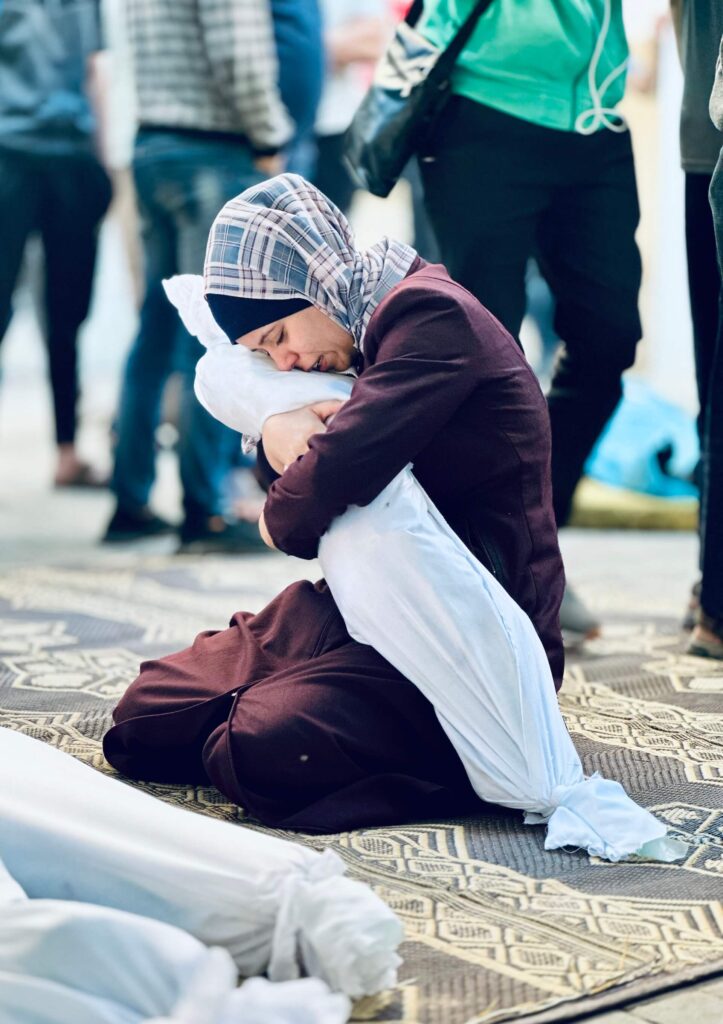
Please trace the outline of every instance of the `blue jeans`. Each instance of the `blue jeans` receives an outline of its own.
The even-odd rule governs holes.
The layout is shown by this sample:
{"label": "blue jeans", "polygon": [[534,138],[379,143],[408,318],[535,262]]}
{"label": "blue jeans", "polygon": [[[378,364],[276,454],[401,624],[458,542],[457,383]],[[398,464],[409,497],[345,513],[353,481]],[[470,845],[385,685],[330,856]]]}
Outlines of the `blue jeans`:
{"label": "blue jeans", "polygon": [[133,169],[141,222],[146,278],[146,292],[140,316],[140,327],[126,364],[117,423],[117,441],[112,487],[120,507],[133,509],[147,504],[155,478],[155,432],[159,423],[163,390],[171,373],[178,370],[182,380],[179,431],[179,456],[185,520],[200,526],[207,517],[223,512],[223,483],[239,451],[239,435],[220,424],[201,407],[193,391],[195,365],[204,352],[200,343],[188,334],[162,288],[162,279],[178,273],[202,273],[206,244],[212,222],[224,203],[262,178],[254,168],[251,152],[245,144],[163,131],[142,130],[136,140]]}

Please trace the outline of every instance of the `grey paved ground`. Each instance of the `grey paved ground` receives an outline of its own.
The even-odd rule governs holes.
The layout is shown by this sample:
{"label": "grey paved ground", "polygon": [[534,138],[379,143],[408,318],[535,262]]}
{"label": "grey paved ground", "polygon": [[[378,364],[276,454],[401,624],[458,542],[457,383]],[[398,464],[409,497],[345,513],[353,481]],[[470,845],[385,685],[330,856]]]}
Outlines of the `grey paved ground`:
{"label": "grey paved ground", "polygon": [[[110,512],[111,500],[107,493],[55,493],[50,486],[53,461],[45,381],[31,361],[26,361],[15,340],[15,350],[21,357],[11,361],[0,397],[0,567],[21,563],[87,562],[89,566],[104,562],[127,563],[142,558],[148,553],[172,550],[168,539],[131,551],[106,551],[96,541]],[[634,602],[659,614],[679,615],[694,573],[696,543],[691,535],[665,534],[603,533],[571,531],[562,539],[569,574],[582,594],[603,618]],[[593,1018],[597,1024],[690,1024],[723,1024],[723,981],[717,980]],[[88,388],[87,421],[83,437],[84,449],[100,463],[108,459],[107,434],[114,393],[118,355],[99,369]],[[269,598],[289,580],[315,573],[315,566],[278,556],[238,559],[239,575],[251,574],[257,590]],[[178,487],[172,455],[161,457],[160,483],[156,495],[157,507],[168,515],[178,515]]]}

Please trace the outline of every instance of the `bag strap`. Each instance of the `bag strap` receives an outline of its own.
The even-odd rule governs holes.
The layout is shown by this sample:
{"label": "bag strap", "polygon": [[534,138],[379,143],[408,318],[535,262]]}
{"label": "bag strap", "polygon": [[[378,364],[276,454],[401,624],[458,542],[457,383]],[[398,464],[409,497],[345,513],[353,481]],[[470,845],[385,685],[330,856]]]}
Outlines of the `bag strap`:
{"label": "bag strap", "polygon": [[[454,63],[461,53],[472,34],[478,20],[492,4],[493,0],[478,0],[474,7],[446,48],[443,53],[446,63]],[[404,20],[411,26],[416,25],[423,12],[424,0],[414,0]]]}
{"label": "bag strap", "polygon": [[423,12],[424,0],[414,0],[407,12],[404,21],[411,26],[415,26]]}

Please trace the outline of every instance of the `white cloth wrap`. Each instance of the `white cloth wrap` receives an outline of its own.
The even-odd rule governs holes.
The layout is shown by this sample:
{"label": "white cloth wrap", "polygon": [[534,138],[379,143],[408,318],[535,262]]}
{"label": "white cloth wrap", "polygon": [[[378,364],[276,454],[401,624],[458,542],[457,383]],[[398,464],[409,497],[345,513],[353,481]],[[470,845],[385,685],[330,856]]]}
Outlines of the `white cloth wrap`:
{"label": "white cloth wrap", "polygon": [[183,994],[170,1015],[147,1020],[144,1024],[345,1024],[351,1012],[351,1003],[348,997],[339,993],[333,994],[325,983],[315,978],[275,983],[262,978],[249,979],[239,988],[228,990],[223,962],[214,962],[213,957],[226,952],[217,948],[209,951],[209,958],[192,979],[187,991]]}
{"label": "white cloth wrap", "polygon": [[[144,1020],[170,1011],[186,992],[190,979],[208,959],[209,950],[194,937],[170,925],[115,909],[84,903],[50,899],[30,899],[4,904],[0,912],[0,1022],[6,1014],[9,1020],[24,1022],[33,1007],[38,1021],[44,1021],[49,1010],[46,996],[54,990],[62,994],[62,1003],[75,1002],[96,1014],[95,1023],[106,1021]],[[220,951],[226,962],[227,991],[235,985],[236,969],[227,951]],[[60,1020],[73,1021],[64,1007]],[[46,855],[55,856],[51,846],[46,848]]]}
{"label": "white cloth wrap", "polygon": [[[221,1024],[345,1024],[351,1012],[351,1004],[348,997],[338,994],[331,994],[327,986],[319,980],[310,978],[274,984],[261,978],[254,978],[245,982],[243,986],[228,997]],[[187,1024],[196,1024],[195,1018],[188,1017]]]}
{"label": "white cloth wrap", "polygon": [[[18,883],[9,873],[0,859],[0,907],[15,902],[26,902],[28,898],[26,893]],[[0,828],[2,824],[0,821]]]}
{"label": "white cloth wrap", "polygon": [[240,345],[232,345],[215,322],[203,294],[202,278],[192,275],[178,275],[162,282],[168,298],[178,308],[184,327],[205,345],[207,351],[196,366],[195,391],[201,404],[220,422],[244,435],[244,446],[248,450],[258,441],[264,424],[270,416],[301,408],[316,401],[332,399],[344,400],[350,396],[353,377],[315,372],[304,373],[300,371],[281,374],[265,354],[252,352]]}
{"label": "white cloth wrap", "polygon": [[581,762],[561,716],[546,654],[530,620],[485,567],[465,547],[423,491],[408,466],[366,508],[351,507],[333,523],[321,541],[319,557],[327,581],[352,638],[371,645],[421,690],[434,706],[440,722],[459,755],[477,794],[486,801],[529,812],[529,823],[547,822],[546,849],[574,846],[616,862],[666,834],[665,828],[655,817],[631,800],[619,783],[597,777],[585,778]]}
{"label": "white cloth wrap", "polygon": [[[614,862],[645,847],[646,855],[670,861],[684,854],[685,848],[670,841],[660,846],[667,830],[655,817],[631,800],[619,784],[596,776],[587,779],[561,715],[546,654],[529,618],[454,534],[407,467],[367,507],[351,507],[334,521],[320,543],[319,556],[324,574],[351,636],[377,650],[428,698],[461,759],[475,790],[481,799],[528,812],[527,822],[548,824],[545,846],[549,849],[572,845]],[[202,281],[184,278],[184,293],[165,284],[170,299],[180,305],[183,322],[211,347],[197,367],[197,395],[209,411],[230,426],[247,433],[259,433],[274,392],[280,404],[293,387],[292,409],[337,396],[334,374],[282,373],[264,356],[260,362],[238,347],[216,347],[217,328],[211,316],[197,310]],[[226,370],[235,359],[239,373]],[[189,320],[187,308],[197,309]]]}
{"label": "white cloth wrap", "polygon": [[394,914],[366,885],[344,877],[344,862],[329,850],[322,855],[299,845],[238,825],[222,822],[172,806],[102,774],[59,751],[22,734],[0,728],[0,857],[29,897],[74,900],[118,908],[182,928],[205,944],[222,946],[230,952],[243,976],[257,975],[271,966],[274,980],[296,979],[302,969],[355,997],[374,993],[394,983],[403,928]]}
{"label": "white cloth wrap", "polygon": [[257,978],[237,989],[237,968],[226,949],[210,948],[176,927],[123,911],[91,904],[47,899],[16,899],[12,890],[22,892],[0,861],[0,1024],[162,1024],[343,1024],[348,1018],[351,1003],[345,995],[333,995],[318,978],[274,984]]}

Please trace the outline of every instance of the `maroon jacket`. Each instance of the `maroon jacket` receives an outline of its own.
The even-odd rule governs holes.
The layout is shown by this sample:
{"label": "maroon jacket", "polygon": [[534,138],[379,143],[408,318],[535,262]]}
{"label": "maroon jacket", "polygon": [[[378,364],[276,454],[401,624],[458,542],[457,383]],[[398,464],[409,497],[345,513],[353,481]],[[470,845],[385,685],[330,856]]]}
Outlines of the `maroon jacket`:
{"label": "maroon jacket", "polygon": [[364,342],[364,367],[348,401],[325,432],[310,438],[309,450],[270,486],[265,511],[266,524],[277,547],[292,555],[312,559],[329,524],[350,505],[367,505],[411,461],[416,477],[450,525],[480,561],[488,567],[530,617],[547,652],[556,686],[561,684],[564,660],[558,615],[564,587],[564,575],[551,499],[549,417],[539,385],[518,345],[496,319],[440,265],[429,265],[420,259],[413,264],[407,277],[387,294],[370,319]]}

